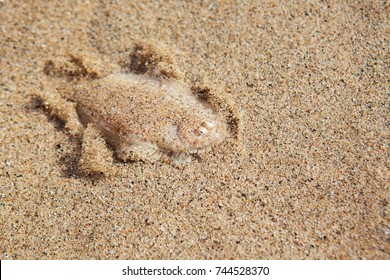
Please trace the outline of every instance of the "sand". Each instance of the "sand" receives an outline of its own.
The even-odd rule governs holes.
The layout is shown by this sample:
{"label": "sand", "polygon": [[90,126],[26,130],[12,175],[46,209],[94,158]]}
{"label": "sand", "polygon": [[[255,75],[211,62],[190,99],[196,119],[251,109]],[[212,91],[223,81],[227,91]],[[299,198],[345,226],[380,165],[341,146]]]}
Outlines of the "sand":
{"label": "sand", "polygon": [[[0,5],[0,125],[1,259],[390,259],[389,173],[390,7],[387,1],[296,1],[233,1],[180,3],[176,1],[17,1],[1,0]],[[214,147],[207,155],[181,167],[162,161],[151,163],[114,161],[115,176],[90,177],[79,172],[80,142],[67,131],[63,123],[50,117],[30,98],[33,90],[46,90],[51,81],[43,69],[48,59],[65,57],[70,53],[88,52],[102,54],[114,62],[124,55],[136,40],[167,46],[188,85],[199,79],[206,79],[229,95],[241,115],[240,136],[236,143],[228,141]]]}

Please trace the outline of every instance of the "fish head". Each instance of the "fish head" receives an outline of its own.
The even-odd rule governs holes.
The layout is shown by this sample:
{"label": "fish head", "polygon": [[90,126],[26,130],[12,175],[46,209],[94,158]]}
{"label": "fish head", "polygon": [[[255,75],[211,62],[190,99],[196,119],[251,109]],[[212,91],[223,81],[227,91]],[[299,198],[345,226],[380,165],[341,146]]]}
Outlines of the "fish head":
{"label": "fish head", "polygon": [[218,120],[207,120],[196,123],[194,122],[180,125],[177,132],[180,140],[190,151],[195,151],[203,149],[220,141],[221,141],[224,135],[224,127],[222,122]]}

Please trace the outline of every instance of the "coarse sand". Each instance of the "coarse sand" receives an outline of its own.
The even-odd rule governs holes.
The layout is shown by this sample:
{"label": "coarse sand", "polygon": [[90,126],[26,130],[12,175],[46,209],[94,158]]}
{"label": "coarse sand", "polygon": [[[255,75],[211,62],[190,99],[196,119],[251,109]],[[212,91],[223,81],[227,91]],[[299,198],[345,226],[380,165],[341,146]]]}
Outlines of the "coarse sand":
{"label": "coarse sand", "polygon": [[[1,259],[390,259],[389,182],[390,4],[386,1],[82,1],[22,1],[0,0],[0,123]],[[123,60],[135,42],[141,40],[153,46],[165,45],[188,85],[202,79],[222,89],[235,105],[241,116],[239,143],[223,142],[204,155],[180,167],[168,162],[123,162],[114,158],[115,176],[91,176],[80,173],[78,165],[82,150],[80,140],[69,133],[64,123],[46,114],[32,99],[33,91],[53,88],[52,78],[45,71],[48,59],[65,59],[69,54],[88,53],[98,54],[113,62]],[[57,84],[60,92],[67,80]]]}

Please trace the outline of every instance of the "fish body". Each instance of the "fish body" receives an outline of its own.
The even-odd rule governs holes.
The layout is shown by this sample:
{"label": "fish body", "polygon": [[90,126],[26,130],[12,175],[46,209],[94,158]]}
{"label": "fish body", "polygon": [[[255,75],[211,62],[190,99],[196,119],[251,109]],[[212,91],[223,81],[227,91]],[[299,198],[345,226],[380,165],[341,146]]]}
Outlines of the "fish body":
{"label": "fish body", "polygon": [[152,161],[159,159],[162,153],[172,156],[176,161],[183,162],[189,161],[189,155],[202,152],[210,146],[223,140],[226,135],[226,125],[222,118],[215,112],[211,106],[192,93],[190,87],[181,81],[154,77],[146,74],[118,73],[78,85],[75,93],[76,109],[81,121],[85,125],[92,123],[106,140],[114,147],[118,156],[126,161],[140,158]]}

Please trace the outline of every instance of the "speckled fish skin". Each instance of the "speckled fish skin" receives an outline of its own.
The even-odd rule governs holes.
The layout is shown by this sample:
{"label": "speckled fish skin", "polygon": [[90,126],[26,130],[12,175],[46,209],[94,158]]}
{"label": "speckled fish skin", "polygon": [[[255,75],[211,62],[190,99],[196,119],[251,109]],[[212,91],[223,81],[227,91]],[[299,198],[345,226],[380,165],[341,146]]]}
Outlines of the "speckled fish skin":
{"label": "speckled fish skin", "polygon": [[[115,146],[118,153],[127,149],[131,150],[138,145],[155,145],[160,150],[172,155],[180,155],[199,152],[212,145],[223,140],[226,135],[226,126],[224,122],[207,103],[202,101],[191,93],[190,88],[182,82],[176,80],[153,77],[146,74],[141,75],[128,73],[111,74],[104,78],[95,80],[85,85],[79,85],[75,96],[77,107],[77,111],[83,123],[93,123],[104,137]],[[148,157],[152,161],[159,158]]]}

